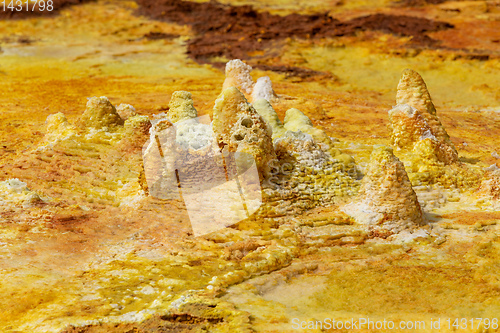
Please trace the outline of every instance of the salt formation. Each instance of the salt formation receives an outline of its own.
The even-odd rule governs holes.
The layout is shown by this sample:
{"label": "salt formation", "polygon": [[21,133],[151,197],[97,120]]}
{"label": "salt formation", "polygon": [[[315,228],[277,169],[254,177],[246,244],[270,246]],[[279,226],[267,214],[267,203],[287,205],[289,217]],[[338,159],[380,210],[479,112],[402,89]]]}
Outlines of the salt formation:
{"label": "salt formation", "polygon": [[[175,172],[176,168],[176,151],[175,143],[176,133],[174,125],[163,114],[151,121],[151,126],[149,130],[150,138],[143,147],[143,163],[145,178],[147,184],[147,188],[143,188],[151,195],[156,198],[163,199],[180,200],[180,196],[177,184],[177,180]],[[170,152],[167,154],[164,152]]]}
{"label": "salt formation", "polygon": [[370,158],[370,163],[366,174],[362,181],[358,196],[358,200],[343,207],[343,211],[352,216],[359,222],[368,225],[372,228],[392,233],[396,233],[402,230],[407,229],[411,230],[418,226],[423,224],[423,220],[421,208],[416,195],[413,189],[403,164],[398,158],[394,156],[391,148],[383,146],[377,146],[373,151]]}
{"label": "salt formation", "polygon": [[254,82],[250,74],[252,67],[237,59],[229,61],[226,65],[225,72],[226,77],[223,86],[223,90],[232,87],[236,87],[248,98],[253,102],[255,102],[259,99],[263,98],[270,102],[273,102],[277,100],[277,96],[272,87],[272,83],[269,77],[265,76],[258,79]]}
{"label": "salt formation", "polygon": [[[76,134],[75,127],[69,123],[67,119],[63,113],[60,112],[56,114],[52,114],[48,116],[46,121],[47,127],[47,131],[44,137],[44,139],[40,148],[44,148],[48,145],[52,145],[62,140],[68,139],[72,137]],[[44,142],[47,145],[43,145]]]}
{"label": "salt formation", "polygon": [[270,161],[276,158],[273,146],[272,135],[272,129],[264,119],[257,112],[252,105],[248,103],[244,95],[235,87],[230,87],[223,91],[215,102],[212,127],[217,141],[221,149],[227,149],[228,152],[242,152],[247,153],[253,156],[260,174],[264,178],[269,174],[270,166]]}
{"label": "salt formation", "polygon": [[176,123],[177,132],[176,143],[185,150],[189,150],[193,152],[207,147],[211,147],[213,140],[213,133],[211,127],[207,122],[207,124],[199,122],[198,118],[194,119],[186,120]]}
{"label": "salt formation", "polygon": [[285,129],[292,131],[301,131],[310,134],[318,143],[322,143],[328,145],[326,146],[331,146],[332,142],[328,135],[323,131],[314,127],[311,120],[299,110],[295,108],[292,108],[288,110],[287,109],[284,120],[284,125]]}
{"label": "salt formation", "polygon": [[172,95],[170,100],[169,105],[168,117],[172,123],[175,123],[182,120],[189,119],[197,117],[197,111],[194,107],[191,93],[186,91],[175,91]]}
{"label": "salt formation", "polygon": [[272,129],[272,136],[273,140],[280,137],[284,135],[287,131],[283,125],[276,112],[273,108],[269,101],[263,98],[260,98],[253,102],[253,106],[258,113],[268,122]]}
{"label": "salt formation", "polygon": [[288,131],[274,142],[277,160],[272,161],[272,167],[269,178],[264,182],[264,191],[268,205],[263,210],[265,214],[278,216],[298,213],[322,204],[331,204],[341,197],[356,195],[359,186],[357,178],[357,171],[354,165],[347,165],[340,161],[333,158],[319,146],[311,135],[298,131]]}
{"label": "salt formation", "polygon": [[210,125],[208,116],[184,119],[173,123],[163,114],[154,119],[150,132],[151,138],[143,147],[144,170],[149,192],[153,197],[161,199],[179,200],[183,201],[187,210],[195,236],[213,232],[224,228],[247,218],[259,208],[262,202],[259,173],[251,155],[241,153],[243,149],[235,150],[231,154],[227,149],[221,152],[216,142]]}
{"label": "salt formation", "polygon": [[44,202],[36,192],[32,191],[28,188],[26,183],[21,181],[16,178],[0,181],[0,206],[6,206],[10,207],[17,204],[20,204],[24,207],[28,207],[34,204],[40,203]]}
{"label": "salt formation", "polygon": [[230,61],[226,63],[225,72],[226,78],[223,84],[223,90],[232,87],[236,87],[242,92],[247,95],[251,95],[253,90],[254,84],[253,80],[250,74],[252,67],[246,64],[239,59],[235,59]]}
{"label": "salt formation", "polygon": [[[223,203],[243,219],[263,203],[259,216],[280,216],[303,211],[321,204],[330,204],[338,197],[356,194],[358,186],[357,170],[351,158],[342,158],[341,152],[331,155],[332,147],[316,141],[308,132],[325,141],[330,139],[323,131],[314,129],[311,121],[298,110],[289,112],[286,120],[289,125],[297,124],[293,131],[286,129],[269,102],[263,99],[256,100],[253,107],[236,87],[229,87],[223,91],[215,102],[212,124],[207,116],[192,118],[196,114],[190,94],[185,92],[174,93],[168,115],[157,115],[152,121],[149,140],[143,151],[146,179],[151,195],[163,199],[180,199],[177,184],[182,188],[182,197],[189,208],[192,222],[208,216],[206,211],[197,213],[203,207],[214,207],[208,211],[221,211],[218,207]],[[222,191],[238,173],[239,185],[243,189],[245,205],[240,206],[237,187]],[[207,220],[205,225],[218,228],[225,223],[214,223]],[[206,198],[198,196],[206,191],[211,192]],[[247,173],[255,168],[255,177]],[[226,221],[236,221],[238,217],[233,216]],[[218,199],[214,202],[215,195]]]}
{"label": "salt formation", "polygon": [[132,105],[126,104],[120,104],[120,105],[116,107],[116,110],[119,115],[123,120],[127,120],[129,118],[137,115],[136,110]]}
{"label": "salt formation", "polygon": [[398,85],[397,96],[397,106],[389,111],[390,125],[392,129],[392,142],[399,149],[406,151],[412,151],[422,158],[430,162],[438,162],[448,165],[458,161],[458,154],[446,131],[437,117],[435,108],[432,102],[430,95],[422,78],[417,72],[408,69],[403,72],[402,77]]}
{"label": "salt formation", "polygon": [[124,121],[117,112],[116,108],[111,104],[107,97],[93,97],[88,100],[85,111],[82,115],[79,120],[79,125],[86,127],[91,127],[97,129],[103,129],[113,127],[119,125],[123,125]]}
{"label": "salt formation", "polygon": [[269,77],[265,76],[263,77],[258,78],[253,88],[252,95],[252,102],[255,102],[260,99],[264,99],[270,102],[272,102],[276,101],[277,97],[272,87],[272,83]]}
{"label": "salt formation", "polygon": [[396,102],[398,105],[407,104],[422,112],[426,112],[433,115],[436,115],[436,111],[425,83],[422,77],[415,71],[407,68],[403,73],[397,88]]}
{"label": "salt formation", "polygon": [[[197,117],[197,111],[194,107],[191,93],[186,91],[175,91],[172,95],[169,105],[169,110],[167,114],[169,120],[176,125],[176,142],[184,149],[195,151],[206,147],[212,143],[213,139],[212,131],[209,122],[210,122],[208,117]],[[204,118],[205,123],[199,121]]]}
{"label": "salt formation", "polygon": [[389,117],[392,129],[392,141],[394,145],[400,149],[411,151],[424,160],[431,163],[434,161],[449,164],[456,162],[458,158],[457,153],[451,142],[449,144],[441,135],[441,140],[433,134],[436,133],[420,111],[411,106],[406,104],[402,104],[395,107],[389,111]]}

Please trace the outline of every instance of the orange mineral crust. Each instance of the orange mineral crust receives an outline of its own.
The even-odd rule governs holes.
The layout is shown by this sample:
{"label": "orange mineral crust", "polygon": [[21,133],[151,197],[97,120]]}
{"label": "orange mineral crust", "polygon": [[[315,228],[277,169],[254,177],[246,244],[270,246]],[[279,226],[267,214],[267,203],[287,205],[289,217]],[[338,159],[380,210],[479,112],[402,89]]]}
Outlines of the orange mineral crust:
{"label": "orange mineral crust", "polygon": [[[366,317],[375,322],[420,322],[419,332],[455,332],[454,319],[467,319],[467,332],[500,332],[500,43],[500,3],[496,1],[377,1],[145,0],[54,1],[52,12],[37,2],[32,12],[12,12],[7,3],[0,15],[0,332],[319,332],[321,328],[308,326],[331,319],[346,322]],[[364,325],[355,332],[389,331]],[[439,330],[431,325],[440,319]]]}

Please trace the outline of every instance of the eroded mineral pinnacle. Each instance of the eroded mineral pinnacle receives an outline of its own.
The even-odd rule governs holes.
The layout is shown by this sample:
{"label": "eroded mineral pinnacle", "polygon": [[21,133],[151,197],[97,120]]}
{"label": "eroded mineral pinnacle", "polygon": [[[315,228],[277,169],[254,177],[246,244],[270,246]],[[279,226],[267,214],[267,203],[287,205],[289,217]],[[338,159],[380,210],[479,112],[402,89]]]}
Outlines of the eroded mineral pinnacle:
{"label": "eroded mineral pinnacle", "polygon": [[44,143],[54,144],[55,142],[69,138],[76,134],[75,127],[69,123],[66,117],[63,113],[59,112],[59,113],[49,115],[46,120],[47,127],[47,131],[44,137]]}
{"label": "eroded mineral pinnacle", "polygon": [[124,134],[123,143],[125,143],[129,146],[134,148],[138,148],[142,147],[147,140],[149,136],[149,131],[151,127],[151,123],[148,116],[140,115],[136,115],[134,116],[128,117],[124,124]]}
{"label": "eroded mineral pinnacle", "polygon": [[223,86],[223,90],[232,87],[236,87],[243,93],[248,96],[252,94],[254,82],[250,74],[252,67],[246,64],[242,61],[238,59],[234,59],[226,63],[225,72],[226,77]]}
{"label": "eroded mineral pinnacle", "polygon": [[132,105],[128,104],[121,104],[115,108],[117,112],[123,120],[127,120],[129,118],[137,115],[136,110]]}
{"label": "eroded mineral pinnacle", "polygon": [[268,76],[258,78],[256,82],[254,82],[250,74],[252,70],[251,66],[238,59],[234,59],[226,63],[225,73],[226,77],[223,86],[223,90],[224,90],[230,87],[237,87],[245,96],[248,99],[253,103],[262,98],[270,102],[275,102],[279,99],[272,87],[272,82]]}
{"label": "eroded mineral pinnacle", "polygon": [[273,145],[272,136],[272,129],[268,124],[247,101],[244,95],[235,87],[230,87],[221,93],[215,103],[213,114],[213,121],[212,125],[215,137],[221,149],[226,149],[230,152],[244,152],[253,156],[255,160],[257,167],[262,177],[266,177],[270,169],[269,162],[276,158]]}
{"label": "eroded mineral pinnacle", "polygon": [[167,114],[171,122],[175,123],[182,120],[193,118],[197,118],[197,111],[194,107],[191,93],[187,91],[175,91],[172,95],[169,104],[169,110]]}
{"label": "eroded mineral pinnacle", "polygon": [[50,133],[58,132],[66,129],[71,127],[66,117],[62,112],[57,112],[59,113],[49,115],[46,120],[47,128],[47,132]]}

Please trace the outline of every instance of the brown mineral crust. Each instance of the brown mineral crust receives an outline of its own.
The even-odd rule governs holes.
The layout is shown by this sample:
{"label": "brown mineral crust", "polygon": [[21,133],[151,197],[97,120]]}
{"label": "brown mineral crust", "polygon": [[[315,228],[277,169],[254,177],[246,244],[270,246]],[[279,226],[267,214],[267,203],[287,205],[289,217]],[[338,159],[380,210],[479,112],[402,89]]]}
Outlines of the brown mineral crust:
{"label": "brown mineral crust", "polygon": [[[35,5],[30,1],[29,8],[26,12],[26,1],[22,1],[23,5],[23,10],[19,11],[15,10],[17,6],[14,3],[14,10],[10,10],[0,11],[0,20],[11,19],[23,19],[41,16],[51,16],[56,14],[64,8],[69,6],[82,4],[87,2],[96,1],[94,0],[53,0],[53,10],[49,11],[46,6],[42,11],[38,1]],[[6,1],[6,7],[9,3],[9,1]],[[32,12],[33,4],[35,9]],[[45,1],[46,5],[47,7],[47,1]]]}
{"label": "brown mineral crust", "polygon": [[155,40],[168,39],[172,39],[180,37],[180,35],[167,33],[157,32],[150,32],[146,34],[143,37],[149,40]]}
{"label": "brown mineral crust", "polygon": [[209,62],[211,57],[225,57],[229,59],[249,59],[252,52],[263,51],[275,42],[289,37],[308,38],[334,37],[352,35],[359,31],[376,30],[402,36],[412,36],[412,42],[422,45],[432,45],[436,42],[429,37],[426,33],[452,28],[451,24],[413,16],[378,14],[369,15],[342,22],[330,16],[326,13],[311,15],[303,15],[295,13],[284,16],[274,15],[267,12],[258,12],[250,6],[232,6],[224,5],[215,1],[201,3],[173,0],[137,0],[140,6],[139,13],[158,20],[163,20],[191,26],[197,35],[188,42],[188,55],[201,64]]}
{"label": "brown mineral crust", "polygon": [[454,28],[446,31],[441,31],[433,34],[433,37],[442,41],[441,46],[454,50],[460,50],[460,53],[455,56],[471,60],[475,59],[480,60],[487,60],[491,58],[500,56],[500,36],[497,31],[500,31],[500,20],[479,20],[468,20],[454,23]]}
{"label": "brown mineral crust", "polygon": [[303,80],[307,80],[313,77],[321,77],[325,79],[334,80],[339,80],[334,74],[328,72],[318,71],[302,67],[291,66],[283,65],[272,65],[258,64],[252,67],[256,68],[254,69],[259,69],[265,71],[271,71],[283,74],[287,77],[295,77],[299,78]]}
{"label": "brown mineral crust", "polygon": [[203,318],[192,316],[188,314],[176,314],[178,315],[162,316],[156,315],[142,323],[130,323],[108,324],[89,325],[81,327],[76,327],[72,326],[65,329],[60,333],[139,333],[154,332],[177,333],[186,333],[213,328],[218,322],[223,322],[223,318]]}

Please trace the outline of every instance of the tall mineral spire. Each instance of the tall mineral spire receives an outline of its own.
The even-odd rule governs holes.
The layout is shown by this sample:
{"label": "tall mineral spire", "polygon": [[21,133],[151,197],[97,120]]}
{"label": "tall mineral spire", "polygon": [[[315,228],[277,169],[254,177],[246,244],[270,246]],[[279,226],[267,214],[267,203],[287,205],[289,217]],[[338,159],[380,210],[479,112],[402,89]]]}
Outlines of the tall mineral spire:
{"label": "tall mineral spire", "polygon": [[458,154],[446,131],[440,121],[438,117],[425,83],[420,75],[411,69],[408,69],[403,72],[402,77],[398,85],[396,98],[397,106],[388,112],[391,123],[392,131],[392,140],[397,148],[405,150],[413,150],[416,144],[421,146],[420,140],[433,141],[425,145],[436,147],[435,153],[427,156],[434,156],[440,162],[447,164],[455,163],[458,159]]}
{"label": "tall mineral spire", "polygon": [[260,99],[264,99],[268,101],[268,102],[272,102],[276,101],[277,97],[272,87],[272,83],[269,77],[265,76],[263,77],[258,78],[253,88],[252,95],[252,103],[254,103],[258,100]]}
{"label": "tall mineral spire", "polygon": [[398,105],[407,104],[421,111],[426,111],[432,115],[436,115],[436,111],[425,83],[420,74],[410,68],[403,71],[403,72],[397,88],[397,92],[396,101]]}

